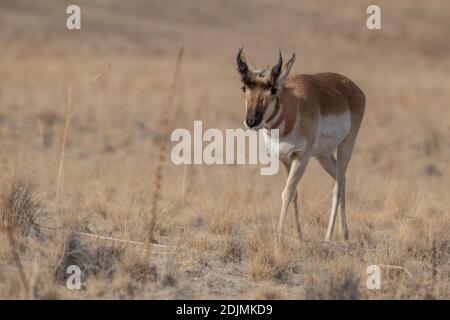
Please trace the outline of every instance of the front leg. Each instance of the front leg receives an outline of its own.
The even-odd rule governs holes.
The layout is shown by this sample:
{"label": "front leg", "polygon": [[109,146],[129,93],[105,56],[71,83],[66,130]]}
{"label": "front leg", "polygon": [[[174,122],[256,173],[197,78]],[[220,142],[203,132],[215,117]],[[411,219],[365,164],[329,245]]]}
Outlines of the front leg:
{"label": "front leg", "polygon": [[278,241],[280,245],[282,244],[283,234],[284,234],[285,220],[289,205],[294,199],[296,193],[296,189],[299,182],[302,176],[305,171],[309,158],[308,156],[300,156],[297,154],[292,155],[292,160],[290,168],[285,187],[282,193],[282,207],[277,231],[278,235]]}

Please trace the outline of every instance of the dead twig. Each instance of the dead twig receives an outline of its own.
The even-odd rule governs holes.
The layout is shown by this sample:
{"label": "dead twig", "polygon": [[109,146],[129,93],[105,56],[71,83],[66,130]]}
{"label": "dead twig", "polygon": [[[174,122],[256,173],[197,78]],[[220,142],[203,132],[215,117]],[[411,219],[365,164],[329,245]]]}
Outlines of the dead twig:
{"label": "dead twig", "polygon": [[[91,233],[76,231],[72,233],[82,236],[111,241],[125,243],[135,245],[145,246],[149,246],[163,248],[170,248],[170,246],[166,245],[141,242],[137,241],[123,239],[112,237],[100,235],[95,234]],[[55,231],[62,230],[57,228],[39,225],[40,228],[46,229],[51,231]],[[64,230],[68,232],[69,229]]]}

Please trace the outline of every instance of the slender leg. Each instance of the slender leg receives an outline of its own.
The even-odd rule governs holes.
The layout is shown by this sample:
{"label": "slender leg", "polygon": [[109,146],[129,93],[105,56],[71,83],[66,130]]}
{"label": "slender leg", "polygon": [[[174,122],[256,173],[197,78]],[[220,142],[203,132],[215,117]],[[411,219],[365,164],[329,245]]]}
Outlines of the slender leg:
{"label": "slender leg", "polygon": [[348,228],[347,225],[346,221],[345,204],[345,178],[342,186],[340,203],[339,206],[339,214],[340,230],[343,235],[345,240],[348,240],[349,236]]}
{"label": "slender leg", "polygon": [[346,221],[345,202],[346,184],[345,177],[346,171],[348,167],[349,162],[352,155],[355,139],[347,137],[341,144],[338,148],[337,153],[338,158],[337,171],[341,176],[340,193],[341,198],[339,208],[339,212],[340,230],[346,240],[348,240],[349,236],[348,228]]}
{"label": "slender leg", "polygon": [[293,203],[294,201],[294,210],[295,218],[296,228],[299,238],[300,241],[304,240],[303,239],[301,227],[299,217],[298,198],[298,193],[299,192],[295,191],[294,198]]}
{"label": "slender leg", "polygon": [[278,228],[278,241],[280,245],[283,237],[285,223],[285,219],[288,208],[291,201],[294,200],[294,196],[296,191],[296,188],[306,168],[309,158],[310,157],[301,157],[297,155],[294,155],[285,187],[282,193],[282,206]]}
{"label": "slender leg", "polygon": [[335,181],[335,185],[333,190],[332,203],[332,207],[330,215],[330,219],[325,240],[330,242],[335,222],[337,211],[340,206],[339,202],[340,202],[338,191],[337,173],[336,175],[337,168],[336,161],[332,154],[328,156],[318,157],[318,160],[321,166]]}
{"label": "slender leg", "polygon": [[355,140],[352,136],[348,136],[339,146],[337,150],[336,175],[336,181],[333,193],[332,208],[328,227],[325,239],[325,241],[330,241],[332,234],[339,206],[339,212],[340,230],[346,240],[348,240],[349,235],[346,221],[345,206],[345,175],[353,150]]}
{"label": "slender leg", "polygon": [[[300,240],[302,241],[303,239],[300,222],[299,217],[298,197],[298,195],[297,188],[295,188],[293,200],[294,204],[294,218],[297,232]],[[289,174],[291,167],[292,162],[284,162],[283,160],[283,163],[285,167],[287,172],[287,176],[289,176]]]}
{"label": "slender leg", "polygon": [[329,222],[325,239],[327,242],[331,241],[331,238],[335,224],[338,207],[339,202],[340,198],[339,189],[339,180],[336,180],[335,185],[333,191],[332,203],[332,207]]}

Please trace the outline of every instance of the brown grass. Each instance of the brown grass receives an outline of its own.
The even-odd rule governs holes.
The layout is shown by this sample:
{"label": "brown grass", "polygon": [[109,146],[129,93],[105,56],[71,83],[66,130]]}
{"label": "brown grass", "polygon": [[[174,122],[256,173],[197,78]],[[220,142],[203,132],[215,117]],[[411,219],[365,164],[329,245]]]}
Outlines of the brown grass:
{"label": "brown grass", "polygon": [[4,231],[7,236],[11,254],[13,261],[17,268],[20,278],[22,286],[22,291],[19,291],[18,298],[25,298],[26,296],[22,292],[29,293],[29,285],[20,256],[17,250],[17,245],[13,230],[10,226],[4,227],[2,225],[2,231]]}
{"label": "brown grass", "polygon": [[0,215],[2,224],[6,229],[17,232],[23,235],[27,236],[31,234],[37,236],[40,232],[39,226],[37,222],[42,212],[42,207],[39,198],[35,192],[35,185],[30,181],[22,177],[16,177],[9,179],[8,183],[2,183],[0,191]]}
{"label": "brown grass", "polygon": [[9,185],[2,185],[0,191],[0,214],[1,220],[0,231],[3,231],[6,236],[10,251],[11,256],[20,277],[22,290],[19,290],[16,298],[27,298],[30,291],[30,286],[18,251],[19,249],[15,234],[16,233],[26,236],[32,234],[37,235],[39,231],[36,222],[41,212],[41,207],[37,200],[33,190],[33,185],[28,181],[22,178],[16,178],[10,182]]}
{"label": "brown grass", "polygon": [[[98,0],[95,5],[83,2],[82,31],[68,31],[60,21],[65,2],[45,0],[35,1],[2,1],[0,7],[2,62],[0,66],[0,138],[1,220],[11,216],[11,236],[0,231],[0,298],[17,298],[20,287],[20,298],[55,299],[106,298],[185,299],[208,298],[302,299],[450,299],[450,178],[450,119],[448,115],[450,59],[448,1],[376,1],[382,8],[383,30],[369,32],[365,27],[366,3],[350,0],[338,6],[332,1],[234,1],[137,1],[127,2]],[[168,159],[172,144],[165,145],[168,129],[181,128],[192,130],[193,120],[203,120],[203,128],[240,128],[243,122],[244,106],[234,59],[237,48],[244,46],[257,67],[275,63],[278,48],[286,55],[295,52],[298,57],[292,72],[309,73],[332,71],[346,74],[363,89],[367,97],[367,111],[347,175],[347,205],[350,240],[344,243],[338,235],[331,245],[323,242],[331,204],[332,180],[311,160],[299,187],[300,216],[305,242],[297,240],[292,212],[287,217],[286,248],[278,251],[274,245],[274,229],[278,220],[285,172],[272,176],[259,176],[258,166],[174,166]],[[62,276],[69,262],[80,264],[84,270],[82,290],[68,290]],[[369,290],[366,286],[368,265],[381,265],[381,290]],[[183,72],[173,78],[174,52],[184,43]],[[101,80],[86,86],[86,80],[110,61],[113,66]],[[76,105],[68,127],[65,107],[69,83],[73,89],[72,106]],[[150,222],[156,239],[165,246],[150,246],[140,243],[147,235]],[[176,80],[178,89],[167,91],[167,85]]]}

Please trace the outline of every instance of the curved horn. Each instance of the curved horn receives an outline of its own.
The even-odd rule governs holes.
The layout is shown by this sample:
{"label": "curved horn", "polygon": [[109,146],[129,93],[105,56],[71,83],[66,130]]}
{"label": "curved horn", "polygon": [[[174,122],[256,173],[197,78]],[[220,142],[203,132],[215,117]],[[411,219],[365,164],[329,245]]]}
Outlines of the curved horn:
{"label": "curved horn", "polygon": [[296,57],[295,53],[293,53],[291,58],[290,59],[287,64],[289,65],[290,64],[294,61]]}
{"label": "curved horn", "polygon": [[277,64],[272,68],[271,73],[272,80],[276,80],[278,77],[280,75],[283,61],[281,53],[281,51],[279,51],[279,58]]}
{"label": "curved horn", "polygon": [[246,63],[241,59],[241,55],[244,48],[242,47],[241,47],[238,52],[236,59],[237,62],[238,70],[241,74],[246,75],[248,71],[248,67]]}

